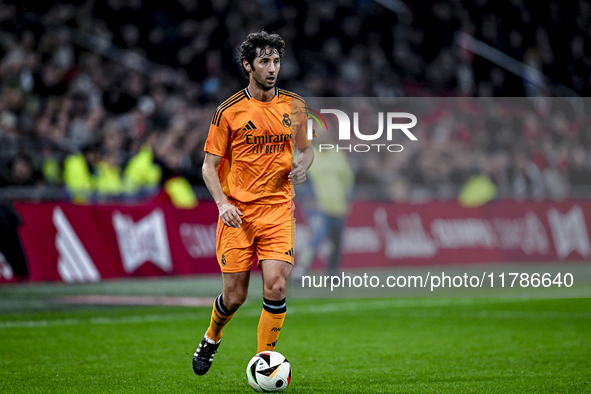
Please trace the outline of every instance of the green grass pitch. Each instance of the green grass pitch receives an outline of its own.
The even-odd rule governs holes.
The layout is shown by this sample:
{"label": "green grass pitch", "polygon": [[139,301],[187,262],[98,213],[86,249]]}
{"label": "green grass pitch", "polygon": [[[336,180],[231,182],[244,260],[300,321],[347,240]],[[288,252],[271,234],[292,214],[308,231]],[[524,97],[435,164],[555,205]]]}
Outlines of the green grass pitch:
{"label": "green grass pitch", "polygon": [[[438,299],[289,299],[287,318],[276,350],[284,354],[292,364],[294,377],[287,393],[591,393],[591,299]],[[191,366],[192,355],[209,321],[210,307],[119,306],[75,306],[53,304],[50,298],[56,294],[212,295],[218,283],[203,284],[198,278],[156,281],[115,281],[83,286],[46,285],[0,286],[0,393],[251,393],[245,374],[246,365],[256,351],[256,327],[261,308],[256,289],[251,291],[252,301],[244,305],[224,331],[224,338],[211,370],[202,378],[193,374]]]}

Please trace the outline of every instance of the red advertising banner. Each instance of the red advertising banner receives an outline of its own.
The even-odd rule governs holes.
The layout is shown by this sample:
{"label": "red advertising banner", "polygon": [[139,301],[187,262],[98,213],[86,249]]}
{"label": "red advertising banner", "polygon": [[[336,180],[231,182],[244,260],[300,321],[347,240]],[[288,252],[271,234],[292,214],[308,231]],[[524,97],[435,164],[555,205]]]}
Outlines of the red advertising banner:
{"label": "red advertising banner", "polygon": [[78,205],[46,203],[38,204],[24,203],[14,204],[23,219],[20,236],[29,263],[30,281],[61,280],[68,282],[98,281],[103,278],[209,273],[220,272],[215,257],[215,235],[218,212],[214,203],[205,200],[194,209],[189,210],[177,209],[167,203],[155,203],[131,206],[119,205],[82,206]]}
{"label": "red advertising banner", "polygon": [[493,262],[508,262],[576,260],[584,260],[591,257],[591,243],[588,230],[591,220],[591,200],[570,200],[561,202],[531,202],[501,201],[488,204],[479,208],[465,208],[454,202],[433,202],[425,204],[403,204],[360,202],[354,204],[344,235],[343,267],[358,267],[361,259],[368,265],[377,266]]}
{"label": "red advertising banner", "polygon": [[[588,230],[591,223],[591,200],[569,200],[561,202],[531,202],[499,201],[477,208],[463,208],[455,202],[434,202],[422,204],[403,204],[368,202],[358,202],[354,204],[344,232],[342,267],[381,267],[403,265],[448,264],[457,263],[583,260],[591,258],[591,241]],[[99,281],[104,278],[215,273],[220,272],[215,257],[215,235],[218,212],[214,202],[203,201],[194,210],[177,209],[165,202],[154,202],[141,205],[109,205],[89,206],[49,203],[19,203],[15,205],[23,220],[20,234],[32,281],[61,280],[68,282]],[[297,235],[298,245],[314,236],[304,220],[298,220]],[[0,259],[0,281],[10,281],[10,267]]]}

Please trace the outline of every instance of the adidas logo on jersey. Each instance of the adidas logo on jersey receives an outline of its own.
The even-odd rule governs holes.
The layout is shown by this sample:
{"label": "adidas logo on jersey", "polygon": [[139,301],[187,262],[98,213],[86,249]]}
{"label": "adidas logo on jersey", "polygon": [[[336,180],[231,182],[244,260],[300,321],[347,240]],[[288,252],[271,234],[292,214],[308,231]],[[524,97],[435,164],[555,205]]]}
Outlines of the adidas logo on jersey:
{"label": "adidas logo on jersey", "polygon": [[253,130],[257,129],[253,122],[250,119],[249,121],[242,130],[245,131],[249,130]]}
{"label": "adidas logo on jersey", "polygon": [[292,247],[289,251],[285,252],[285,254],[293,257],[294,256],[293,249]]}

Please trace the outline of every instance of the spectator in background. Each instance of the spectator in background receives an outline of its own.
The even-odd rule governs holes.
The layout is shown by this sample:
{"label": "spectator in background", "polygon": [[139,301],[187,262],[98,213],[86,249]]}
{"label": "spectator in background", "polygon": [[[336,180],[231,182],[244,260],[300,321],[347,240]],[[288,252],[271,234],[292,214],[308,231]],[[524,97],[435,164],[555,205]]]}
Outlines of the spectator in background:
{"label": "spectator in background", "polygon": [[[420,6],[407,2],[413,20],[404,23],[377,2],[295,2],[289,1],[265,2],[265,15],[258,15],[252,4],[232,0],[221,2],[178,1],[161,8],[139,1],[84,1],[77,4],[43,2],[0,5],[0,172],[4,186],[38,185],[41,172],[46,185],[58,185],[65,157],[93,140],[101,139],[101,172],[117,179],[117,166],[122,174],[149,134],[157,130],[163,149],[152,148],[155,160],[196,185],[204,184],[198,169],[203,159],[203,143],[216,103],[238,89],[242,76],[240,68],[223,68],[247,30],[275,30],[294,43],[294,53],[287,53],[282,66],[285,87],[308,96],[401,96],[544,95],[591,96],[590,60],[589,56],[591,9],[587,1],[578,1],[574,6],[553,1],[534,5],[514,0],[500,7],[489,1],[428,2]],[[359,164],[352,161],[362,197],[385,198],[394,191],[390,185],[404,173],[404,193],[393,193],[396,200],[406,195],[409,200],[455,199],[472,171],[475,153],[490,158],[504,150],[506,158],[494,161],[494,173],[489,174],[501,198],[558,198],[589,195],[590,186],[583,176],[591,171],[590,159],[575,159],[572,146],[591,149],[588,107],[574,115],[560,116],[542,96],[530,107],[526,103],[491,114],[484,103],[472,101],[475,112],[447,108],[434,124],[426,127],[419,151],[411,153],[403,169],[393,160],[368,154]],[[456,34],[463,31],[529,65],[523,80],[456,44]],[[111,44],[128,51],[109,54]],[[146,58],[158,64],[141,65]],[[86,33],[94,38],[85,42]],[[88,42],[101,44],[93,48]]]}
{"label": "spectator in background", "polygon": [[123,180],[121,174],[121,170],[115,152],[103,151],[100,160],[96,163],[95,170],[95,178],[96,202],[109,202],[121,200],[123,196],[124,189]]}
{"label": "spectator in background", "polygon": [[22,186],[27,185],[33,185],[40,180],[39,174],[35,173],[32,164],[31,160],[27,157],[23,155],[19,155],[13,160],[11,168],[10,179],[10,183],[14,185],[18,185]]}
{"label": "spectator in background", "polygon": [[573,188],[580,188],[591,187],[591,168],[589,164],[590,159],[589,154],[582,146],[571,147],[570,157],[572,161],[569,167],[569,179],[570,183]]}
{"label": "spectator in background", "polygon": [[96,191],[96,167],[99,161],[100,156],[99,151],[99,145],[95,142],[85,144],[81,152],[72,154],[66,157],[64,162],[63,179],[68,195],[73,202],[78,204],[89,202],[95,199]]}
{"label": "spectator in background", "polygon": [[[318,145],[314,145],[315,160],[313,165],[308,171],[308,182],[296,187],[296,196],[311,231],[309,239],[299,251],[299,259],[292,272],[292,279],[297,281],[307,272],[325,241],[329,241],[331,246],[329,255],[325,264],[325,270],[330,275],[336,274],[339,267],[342,251],[342,237],[348,216],[354,183],[354,176],[345,153],[334,149],[324,150],[318,153]],[[328,132],[324,130],[318,134],[317,144],[334,144]]]}
{"label": "spectator in background", "polygon": [[162,175],[162,171],[161,167],[154,163],[154,156],[153,147],[157,145],[158,137],[157,132],[151,132],[147,137],[145,143],[140,146],[136,154],[132,156],[127,164],[123,173],[124,177],[124,184],[126,195],[142,198],[141,197],[154,194],[160,182]]}

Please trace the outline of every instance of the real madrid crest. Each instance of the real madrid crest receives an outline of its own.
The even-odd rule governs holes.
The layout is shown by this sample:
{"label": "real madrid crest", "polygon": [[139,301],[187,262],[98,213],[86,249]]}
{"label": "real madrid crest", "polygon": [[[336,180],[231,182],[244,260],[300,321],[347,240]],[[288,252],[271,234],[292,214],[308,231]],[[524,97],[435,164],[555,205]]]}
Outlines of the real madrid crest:
{"label": "real madrid crest", "polygon": [[284,127],[289,128],[291,126],[291,122],[290,115],[286,113],[283,116],[283,118],[282,123]]}

